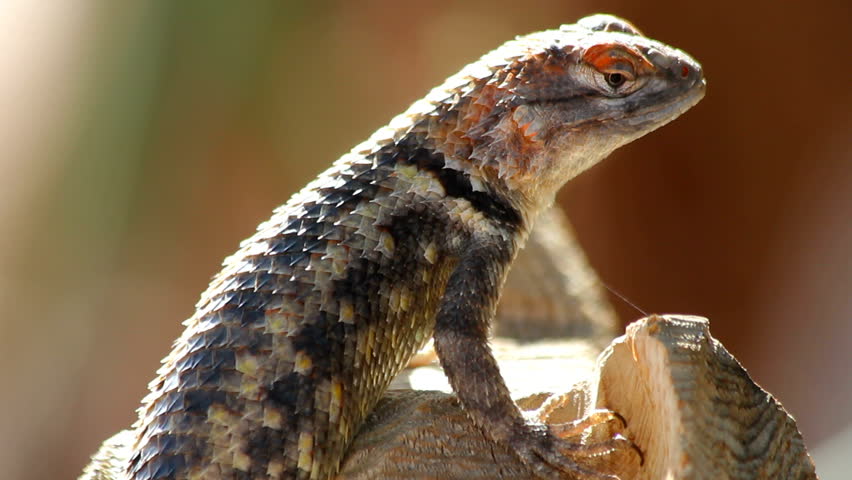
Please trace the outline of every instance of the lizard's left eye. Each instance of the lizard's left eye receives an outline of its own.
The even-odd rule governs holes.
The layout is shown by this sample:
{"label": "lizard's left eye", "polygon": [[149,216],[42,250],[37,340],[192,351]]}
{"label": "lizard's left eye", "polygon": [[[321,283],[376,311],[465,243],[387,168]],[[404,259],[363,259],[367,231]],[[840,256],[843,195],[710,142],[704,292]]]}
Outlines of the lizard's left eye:
{"label": "lizard's left eye", "polygon": [[615,89],[621,86],[625,83],[627,79],[624,75],[620,73],[615,72],[613,73],[608,73],[605,75],[605,79],[609,86]]}
{"label": "lizard's left eye", "polygon": [[596,72],[595,79],[598,88],[604,95],[618,97],[624,96],[629,94],[636,89],[637,85],[636,78],[631,69],[628,66],[623,68],[612,68],[602,71]]}
{"label": "lizard's left eye", "polygon": [[653,65],[648,62],[639,51],[633,49],[620,44],[603,43],[589,47],[583,56],[583,62],[588,65],[592,77],[592,86],[602,95],[610,97],[624,97],[639,89],[646,82],[643,74],[653,70]]}

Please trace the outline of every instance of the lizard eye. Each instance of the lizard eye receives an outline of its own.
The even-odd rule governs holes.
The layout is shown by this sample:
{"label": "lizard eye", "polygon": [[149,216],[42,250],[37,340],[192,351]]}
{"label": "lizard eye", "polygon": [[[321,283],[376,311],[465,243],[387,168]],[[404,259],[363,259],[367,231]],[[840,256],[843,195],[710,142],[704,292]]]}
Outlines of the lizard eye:
{"label": "lizard eye", "polygon": [[637,51],[618,44],[599,44],[589,48],[583,56],[583,61],[589,68],[592,78],[592,84],[602,95],[612,97],[621,97],[626,96],[640,88],[645,81],[642,73],[653,70],[653,66]]}
{"label": "lizard eye", "polygon": [[604,71],[596,72],[595,79],[595,83],[602,93],[608,96],[622,97],[629,94],[639,86],[634,75],[629,66],[624,68],[610,68]]}
{"label": "lizard eye", "polygon": [[615,72],[613,73],[609,73],[605,74],[605,79],[608,85],[613,88],[616,89],[625,83],[626,79],[625,76],[620,73]]}

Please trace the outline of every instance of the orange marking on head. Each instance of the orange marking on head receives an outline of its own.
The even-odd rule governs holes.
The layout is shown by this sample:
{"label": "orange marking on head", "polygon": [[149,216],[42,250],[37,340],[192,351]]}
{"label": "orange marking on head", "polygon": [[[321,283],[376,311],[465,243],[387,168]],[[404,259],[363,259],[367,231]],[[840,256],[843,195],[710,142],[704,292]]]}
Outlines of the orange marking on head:
{"label": "orange marking on head", "polygon": [[626,45],[615,43],[609,44],[598,44],[588,48],[583,56],[583,60],[594,67],[599,71],[605,71],[620,63],[627,61],[631,63],[637,72],[650,72],[656,70],[653,64],[639,52],[632,48]]}
{"label": "orange marking on head", "polygon": [[538,132],[533,132],[533,134],[528,136],[527,131],[530,126],[531,126],[532,122],[527,122],[527,123],[519,125],[519,129],[525,137],[531,138],[535,136]]}

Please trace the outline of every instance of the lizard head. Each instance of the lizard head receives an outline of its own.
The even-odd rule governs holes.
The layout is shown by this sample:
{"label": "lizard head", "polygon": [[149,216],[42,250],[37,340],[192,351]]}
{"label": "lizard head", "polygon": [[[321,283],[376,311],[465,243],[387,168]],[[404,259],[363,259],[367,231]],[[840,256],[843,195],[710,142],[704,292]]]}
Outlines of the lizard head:
{"label": "lizard head", "polygon": [[506,149],[521,145],[526,152],[525,162],[516,166],[510,162],[496,173],[512,183],[523,187],[531,197],[550,197],[567,181],[604,158],[617,148],[656,129],[674,119],[699,101],[704,95],[705,83],[700,65],[684,52],[645,37],[629,23],[612,16],[596,15],[559,29],[529,36],[526,41],[531,47],[515,66],[517,81],[506,101],[511,114],[503,117],[495,129],[503,134],[502,141]]}
{"label": "lizard head", "polygon": [[601,160],[617,148],[669,122],[698,102],[704,95],[705,83],[700,65],[685,53],[644,36],[626,21],[607,15],[596,15],[580,20],[577,24],[523,36],[507,43],[470,65],[430,94],[433,104],[441,107],[440,118],[446,119],[456,112],[450,131],[437,132],[430,130],[431,135],[441,137],[438,148],[450,157],[468,159],[463,166],[504,185],[532,206],[541,206],[550,202],[559,188],[570,179]]}

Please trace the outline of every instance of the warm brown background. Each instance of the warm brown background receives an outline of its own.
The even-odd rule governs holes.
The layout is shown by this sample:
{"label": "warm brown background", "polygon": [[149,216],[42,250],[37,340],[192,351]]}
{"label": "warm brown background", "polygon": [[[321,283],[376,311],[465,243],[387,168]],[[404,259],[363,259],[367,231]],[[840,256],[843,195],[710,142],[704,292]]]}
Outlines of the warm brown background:
{"label": "warm brown background", "polygon": [[[795,416],[812,450],[852,424],[852,134],[852,14],[849,0],[799,2],[745,1],[558,1],[182,2],[38,2],[7,0],[0,9],[0,245],[0,364],[3,368],[0,402],[0,476],[11,479],[74,478],[102,439],[129,425],[148,381],[219,262],[298,187],[449,74],[512,36],[571,22],[588,13],[607,10],[630,19],[651,36],[683,48],[702,62],[710,82],[706,99],[677,122],[627,148],[568,186],[560,197],[603,279],[647,311],[701,314],[712,319],[713,332]],[[624,322],[640,314],[618,302]]]}

